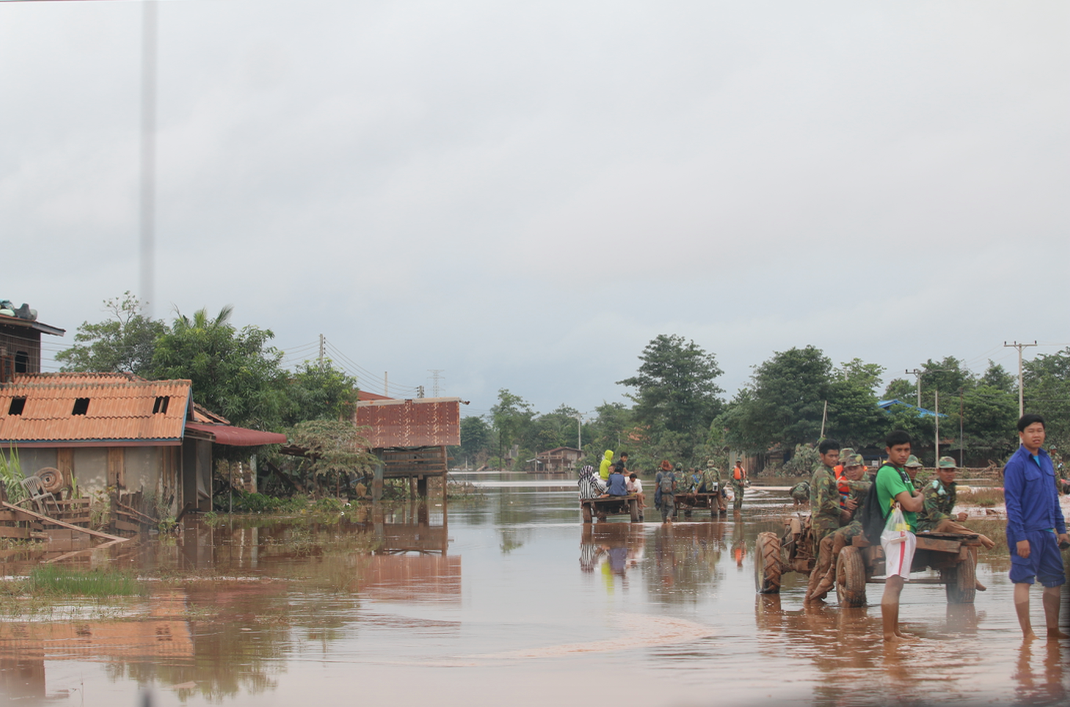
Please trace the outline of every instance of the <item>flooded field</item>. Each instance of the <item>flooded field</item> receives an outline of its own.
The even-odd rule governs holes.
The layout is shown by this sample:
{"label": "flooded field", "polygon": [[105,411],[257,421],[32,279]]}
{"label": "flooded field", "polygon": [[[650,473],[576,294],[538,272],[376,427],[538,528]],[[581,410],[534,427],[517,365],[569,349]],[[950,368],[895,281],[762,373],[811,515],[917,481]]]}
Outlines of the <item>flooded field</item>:
{"label": "flooded field", "polygon": [[[378,517],[358,509],[334,522],[234,520],[214,526],[191,522],[177,539],[119,545],[59,560],[76,566],[130,568],[147,579],[148,596],[31,607],[30,614],[0,617],[0,703],[24,705],[139,705],[147,694],[153,705],[447,704],[481,705],[642,704],[650,705],[879,704],[1067,704],[1070,685],[1070,644],[1039,642],[1023,646],[1014,617],[1005,550],[981,554],[977,577],[990,588],[971,605],[948,606],[941,585],[907,585],[901,616],[916,642],[886,650],[880,637],[879,585],[869,585],[869,607],[843,610],[835,604],[803,610],[804,576],[787,574],[781,596],[756,596],[752,561],[755,537],[761,531],[776,530],[787,500],[785,488],[750,488],[742,513],[719,521],[701,513],[668,527],[655,522],[631,524],[623,517],[592,526],[580,523],[573,483],[498,472],[463,475],[486,493],[483,501],[397,509]],[[21,550],[0,554],[0,575],[21,576],[44,558]],[[975,525],[1001,541],[1002,522]],[[1034,625],[1043,625],[1039,591],[1033,595]]]}

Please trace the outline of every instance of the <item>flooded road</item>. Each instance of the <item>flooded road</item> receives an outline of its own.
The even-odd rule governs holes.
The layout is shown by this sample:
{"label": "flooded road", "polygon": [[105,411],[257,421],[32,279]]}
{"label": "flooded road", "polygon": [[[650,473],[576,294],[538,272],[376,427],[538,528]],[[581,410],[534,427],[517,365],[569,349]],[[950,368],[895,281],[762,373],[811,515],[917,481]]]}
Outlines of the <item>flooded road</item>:
{"label": "flooded road", "polygon": [[[647,705],[882,704],[1066,704],[1070,699],[1070,644],[1036,642],[1023,648],[1014,616],[1005,552],[982,553],[977,577],[990,587],[971,605],[948,606],[942,585],[908,585],[903,593],[902,620],[917,640],[905,647],[885,649],[880,634],[879,585],[869,585],[870,607],[843,610],[834,603],[803,611],[804,576],[787,574],[780,596],[756,596],[752,561],[755,537],[760,531],[777,530],[787,501],[786,490],[749,489],[742,514],[717,521],[702,513],[672,525],[627,523],[624,516],[586,527],[579,520],[574,483],[495,473],[464,475],[483,489],[486,500],[420,508],[401,508],[377,518],[358,509],[336,523],[242,522],[189,525],[179,539],[97,551],[64,561],[131,568],[149,578],[152,597],[55,607],[31,618],[0,619],[0,703],[27,705],[136,705],[147,691],[154,705],[286,705],[379,702],[392,704],[551,705],[604,701]],[[41,559],[10,551],[0,557],[0,574],[16,576]],[[1043,625],[1039,592],[1033,594],[1034,625]],[[999,523],[982,526],[993,538],[1003,538]]]}

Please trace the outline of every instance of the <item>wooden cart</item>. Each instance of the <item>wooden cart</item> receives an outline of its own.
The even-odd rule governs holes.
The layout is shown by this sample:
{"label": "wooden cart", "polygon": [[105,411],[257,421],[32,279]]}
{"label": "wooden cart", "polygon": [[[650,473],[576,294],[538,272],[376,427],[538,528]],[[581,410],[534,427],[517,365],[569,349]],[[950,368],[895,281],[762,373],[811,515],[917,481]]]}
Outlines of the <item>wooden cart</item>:
{"label": "wooden cart", "polygon": [[[910,584],[944,584],[948,603],[973,604],[976,592],[976,548],[981,545],[978,534],[965,535],[945,533],[919,533],[911,573],[928,569],[939,570],[939,577],[911,577]],[[785,521],[785,533],[779,537],[773,532],[760,533],[756,542],[755,564],[756,588],[760,594],[779,594],[782,574],[793,572],[809,575],[815,565],[809,518],[791,517]],[[866,584],[884,582],[885,566],[883,552],[879,545],[873,546],[861,536],[854,538],[852,545],[843,548],[836,560],[836,593],[841,605],[855,607],[866,605]]]}
{"label": "wooden cart", "polygon": [[629,514],[631,522],[638,522],[640,518],[638,499],[637,495],[633,493],[622,497],[611,496],[579,500],[584,523],[591,523],[595,517],[601,522],[607,521],[607,516]]}

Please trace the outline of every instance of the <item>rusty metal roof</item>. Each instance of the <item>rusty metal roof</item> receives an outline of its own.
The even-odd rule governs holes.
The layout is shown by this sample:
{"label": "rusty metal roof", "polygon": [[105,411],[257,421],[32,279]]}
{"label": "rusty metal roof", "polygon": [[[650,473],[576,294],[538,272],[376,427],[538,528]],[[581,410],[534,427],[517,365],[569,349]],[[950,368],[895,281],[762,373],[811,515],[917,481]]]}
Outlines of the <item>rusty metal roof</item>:
{"label": "rusty metal roof", "polygon": [[[16,375],[12,382],[0,386],[0,444],[30,447],[55,446],[95,446],[164,445],[181,443],[191,394],[191,380],[148,381],[131,374],[115,373],[41,373]],[[78,399],[88,400],[84,414],[73,414]],[[158,399],[166,398],[166,410],[154,412]]]}
{"label": "rusty metal roof", "polygon": [[416,447],[450,445],[460,445],[460,398],[423,398],[419,399],[363,401],[358,402],[355,414],[355,422],[358,427],[366,427],[361,432],[368,438],[371,448],[376,449],[396,447]]}

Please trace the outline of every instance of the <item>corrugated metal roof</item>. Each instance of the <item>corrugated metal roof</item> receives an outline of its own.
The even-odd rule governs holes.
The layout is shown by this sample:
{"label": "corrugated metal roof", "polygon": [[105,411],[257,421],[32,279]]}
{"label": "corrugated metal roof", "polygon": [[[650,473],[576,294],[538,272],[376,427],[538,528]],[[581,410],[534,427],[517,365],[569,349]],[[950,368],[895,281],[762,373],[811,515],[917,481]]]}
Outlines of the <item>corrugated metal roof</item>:
{"label": "corrugated metal roof", "polygon": [[358,402],[354,422],[360,427],[366,427],[362,432],[368,439],[372,449],[396,447],[416,447],[460,444],[460,427],[459,398],[425,398],[419,399]]}
{"label": "corrugated metal roof", "polygon": [[[11,383],[0,385],[0,443],[33,446],[55,442],[115,441],[132,442],[177,443],[181,441],[191,393],[191,380],[147,381],[131,374],[113,373],[42,373],[16,375]],[[89,399],[85,414],[73,415],[76,399]],[[166,412],[153,412],[157,397],[168,397]],[[17,398],[25,399],[21,414],[13,414],[12,401]]]}

